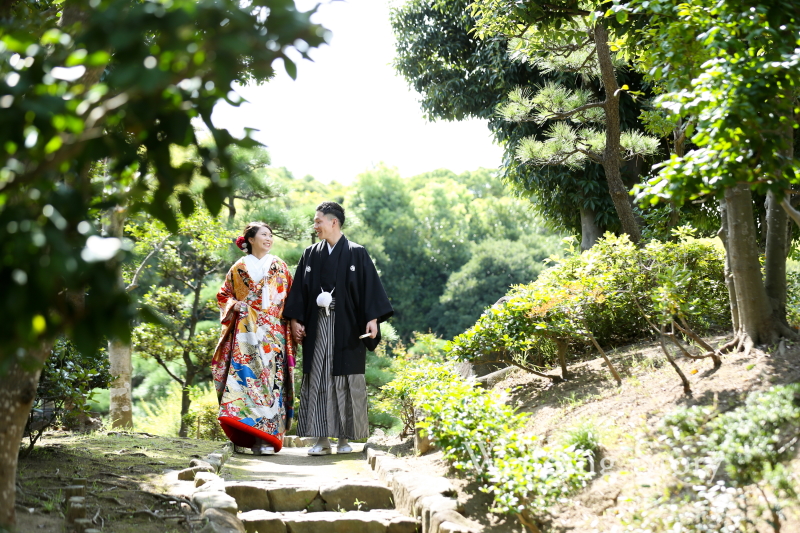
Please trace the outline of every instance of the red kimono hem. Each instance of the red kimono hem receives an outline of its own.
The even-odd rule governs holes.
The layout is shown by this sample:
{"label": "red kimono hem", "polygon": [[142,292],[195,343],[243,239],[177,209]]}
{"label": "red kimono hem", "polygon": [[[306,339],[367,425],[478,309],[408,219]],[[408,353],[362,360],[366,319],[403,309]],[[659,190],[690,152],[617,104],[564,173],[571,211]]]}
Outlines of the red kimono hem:
{"label": "red kimono hem", "polygon": [[219,417],[218,420],[222,429],[231,442],[238,446],[250,448],[255,444],[256,438],[262,439],[269,445],[273,447],[276,453],[280,451],[283,445],[283,440],[277,436],[265,433],[234,418],[230,417]]}

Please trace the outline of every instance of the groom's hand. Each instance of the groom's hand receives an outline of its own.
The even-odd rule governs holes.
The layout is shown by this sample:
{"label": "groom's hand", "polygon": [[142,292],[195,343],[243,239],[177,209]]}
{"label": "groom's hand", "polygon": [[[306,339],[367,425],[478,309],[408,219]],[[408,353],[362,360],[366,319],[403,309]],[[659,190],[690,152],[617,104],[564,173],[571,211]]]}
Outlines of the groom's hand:
{"label": "groom's hand", "polygon": [[374,339],[377,335],[379,330],[378,329],[377,319],[373,319],[367,323],[366,332],[370,337]]}
{"label": "groom's hand", "polygon": [[299,322],[295,319],[291,319],[291,328],[293,337],[296,343],[301,344],[306,334],[304,325]]}

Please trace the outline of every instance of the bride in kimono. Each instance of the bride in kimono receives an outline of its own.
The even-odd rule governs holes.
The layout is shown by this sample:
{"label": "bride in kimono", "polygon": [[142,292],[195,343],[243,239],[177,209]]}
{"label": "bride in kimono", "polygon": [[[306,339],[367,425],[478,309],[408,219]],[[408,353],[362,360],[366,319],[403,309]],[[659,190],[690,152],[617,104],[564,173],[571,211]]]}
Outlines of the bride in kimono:
{"label": "bride in kimono", "polygon": [[292,277],[284,261],[269,253],[273,240],[271,228],[263,222],[249,223],[236,243],[246,254],[231,267],[217,296],[221,314],[222,334],[212,360],[212,372],[220,406],[218,419],[225,434],[236,447],[251,448],[255,455],[270,455],[281,450],[284,433],[290,429],[293,416],[293,386],[294,350],[288,323],[282,316],[285,300],[292,283]]}

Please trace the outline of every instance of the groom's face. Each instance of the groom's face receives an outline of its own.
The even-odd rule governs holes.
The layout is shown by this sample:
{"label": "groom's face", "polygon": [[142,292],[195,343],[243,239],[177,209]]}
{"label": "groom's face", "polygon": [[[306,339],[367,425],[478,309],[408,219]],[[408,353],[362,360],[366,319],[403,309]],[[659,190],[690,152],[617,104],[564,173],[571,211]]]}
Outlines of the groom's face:
{"label": "groom's face", "polygon": [[332,215],[323,214],[321,211],[317,211],[314,218],[314,230],[318,238],[322,240],[333,236],[338,222],[338,219]]}

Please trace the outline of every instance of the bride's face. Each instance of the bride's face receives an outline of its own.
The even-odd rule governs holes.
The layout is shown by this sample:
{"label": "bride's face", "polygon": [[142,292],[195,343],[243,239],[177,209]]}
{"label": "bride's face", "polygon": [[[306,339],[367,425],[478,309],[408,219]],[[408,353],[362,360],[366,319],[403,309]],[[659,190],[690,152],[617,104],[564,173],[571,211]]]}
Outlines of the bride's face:
{"label": "bride's face", "polygon": [[273,237],[271,231],[265,227],[261,227],[253,238],[248,239],[251,247],[251,253],[256,254],[259,252],[269,252],[273,243]]}

